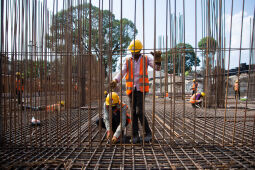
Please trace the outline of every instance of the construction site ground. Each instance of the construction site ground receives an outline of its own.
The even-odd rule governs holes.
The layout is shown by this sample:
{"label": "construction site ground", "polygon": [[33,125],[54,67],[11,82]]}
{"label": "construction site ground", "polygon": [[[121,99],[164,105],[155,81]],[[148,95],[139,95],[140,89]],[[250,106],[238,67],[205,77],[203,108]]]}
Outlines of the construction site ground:
{"label": "construction site ground", "polygon": [[[229,98],[226,112],[224,108],[202,108],[194,109],[189,102],[180,99],[160,98],[155,98],[155,114],[153,114],[153,96],[146,96],[145,101],[145,109],[146,115],[155,138],[149,143],[132,144],[127,140],[112,146],[105,138],[106,134],[104,129],[100,130],[95,123],[99,116],[98,103],[92,103],[91,107],[73,108],[66,111],[57,112],[46,114],[33,111],[26,112],[28,115],[22,116],[17,113],[12,121],[18,121],[22,122],[22,126],[9,128],[11,125],[8,121],[6,125],[9,130],[4,136],[5,144],[0,150],[0,167],[4,169],[23,169],[27,168],[38,169],[145,169],[227,169],[231,168],[238,169],[255,169],[254,125],[255,119],[254,114],[255,103],[249,101],[246,109],[246,101],[238,101],[237,107],[234,98]],[[41,121],[41,126],[31,126],[27,118],[33,115],[40,117]],[[127,138],[131,138],[131,125],[129,125],[125,133]],[[123,96],[123,102],[128,103],[127,97]],[[142,138],[142,129],[140,125],[140,134]]]}

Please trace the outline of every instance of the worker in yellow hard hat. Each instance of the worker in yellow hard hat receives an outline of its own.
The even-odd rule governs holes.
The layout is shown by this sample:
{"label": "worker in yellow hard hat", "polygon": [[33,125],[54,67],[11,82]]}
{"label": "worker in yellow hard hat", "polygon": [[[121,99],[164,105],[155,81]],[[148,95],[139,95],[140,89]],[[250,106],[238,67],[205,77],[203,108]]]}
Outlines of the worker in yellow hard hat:
{"label": "worker in yellow hard hat", "polygon": [[197,92],[198,84],[196,80],[197,79],[193,79],[193,84],[191,89],[192,91],[192,95],[196,93]]}
{"label": "worker in yellow hard hat", "polygon": [[237,97],[237,95],[240,101],[240,87],[238,79],[235,81],[234,87],[235,95],[235,100]]}
{"label": "worker in yellow hard hat", "polygon": [[[126,93],[129,98],[130,106],[132,106],[133,122],[132,121],[133,131],[133,139],[132,143],[139,143],[140,139],[138,132],[139,131],[138,126],[138,118],[142,126],[145,119],[144,125],[145,133],[145,139],[144,137],[145,142],[149,142],[152,138],[151,132],[146,116],[143,116],[143,93],[148,93],[149,91],[148,65],[153,68],[155,63],[155,69],[159,71],[161,64],[161,51],[155,51],[150,53],[155,57],[153,58],[146,55],[142,55],[140,51],[144,48],[140,40],[133,40],[129,45],[128,49],[131,53],[131,55],[126,56],[126,61],[123,67],[122,72],[122,77],[120,73],[116,75],[111,83],[111,88],[115,88],[118,82],[120,82],[121,79],[124,75],[126,79]],[[132,95],[134,99],[132,102]]]}
{"label": "worker in yellow hard hat", "polygon": [[205,95],[205,93],[203,92],[199,93],[197,93],[193,94],[191,98],[190,97],[190,102],[194,108],[200,108],[202,103],[201,97],[204,97]]}
{"label": "worker in yellow hard hat", "polygon": [[[128,112],[128,106],[120,101],[119,98],[118,94],[116,92],[112,92],[111,95],[111,97],[109,93],[107,96],[104,104],[103,117],[102,119],[96,121],[97,125],[99,125],[101,120],[102,128],[105,128],[107,131],[107,139],[110,139],[111,135],[112,137],[112,141],[113,143],[117,143],[119,141],[121,134],[125,141],[124,133],[123,135],[124,129],[131,121],[130,116]],[[112,106],[112,129],[110,129],[110,122],[109,117],[110,117],[109,113],[110,106]],[[120,110],[122,106],[122,130],[121,132],[120,114],[121,114]]]}

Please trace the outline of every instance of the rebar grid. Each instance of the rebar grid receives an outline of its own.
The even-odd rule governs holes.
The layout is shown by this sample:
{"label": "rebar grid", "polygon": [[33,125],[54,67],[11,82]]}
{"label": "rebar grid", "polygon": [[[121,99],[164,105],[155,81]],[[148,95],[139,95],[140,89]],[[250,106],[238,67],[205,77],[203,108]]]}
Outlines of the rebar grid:
{"label": "rebar grid", "polygon": [[[255,96],[254,51],[254,27],[255,7],[253,17],[253,24],[250,20],[250,44],[248,48],[242,46],[244,10],[246,1],[242,0],[240,43],[240,48],[231,48],[232,27],[233,6],[236,1],[231,1],[230,28],[225,28],[225,11],[226,5],[224,0],[201,0],[201,14],[202,22],[201,26],[197,24],[198,12],[197,0],[194,0],[195,31],[194,35],[195,43],[195,48],[178,47],[179,37],[186,43],[187,27],[187,1],[183,0],[181,4],[182,15],[177,18],[177,0],[166,0],[160,3],[165,3],[166,16],[163,43],[163,47],[157,44],[158,1],[154,0],[152,5],[153,39],[153,47],[148,48],[145,40],[146,34],[146,1],[142,1],[142,24],[137,22],[139,6],[138,2],[134,0],[134,25],[127,30],[122,13],[124,8],[122,0],[120,4],[120,28],[116,23],[115,17],[112,13],[114,4],[113,0],[109,0],[107,6],[105,0],[99,0],[98,9],[93,6],[90,0],[73,0],[63,3],[62,12],[59,7],[60,0],[53,0],[53,12],[47,9],[48,1],[26,0],[19,1],[3,0],[1,4],[1,29],[0,92],[1,96],[0,121],[1,144],[0,153],[0,168],[67,169],[161,169],[167,168],[180,169],[255,168],[255,154],[254,141],[255,129],[254,100]],[[144,47],[141,51],[143,58],[143,72],[145,72],[145,55],[150,55],[150,51],[162,50],[162,55],[165,59],[162,63],[163,76],[160,70],[160,78],[156,77],[155,62],[153,64],[153,76],[150,82],[151,89],[149,94],[143,93],[143,111],[149,122],[152,132],[152,142],[145,143],[144,124],[139,124],[140,128],[139,132],[142,142],[137,144],[132,143],[133,131],[132,125],[127,127],[125,135],[127,139],[131,138],[131,142],[122,140],[114,146],[111,140],[106,140],[106,131],[101,128],[102,124],[96,125],[96,121],[102,117],[104,100],[103,91],[117,91],[122,102],[129,103],[123,88],[124,83],[121,78],[119,87],[114,89],[110,88],[110,84],[113,79],[113,63],[118,57],[122,60],[128,51],[124,48],[126,32],[131,34],[128,38],[132,40],[137,38],[137,28],[138,24],[142,25],[142,42]],[[247,98],[244,102],[234,98],[230,91],[230,68],[231,54],[234,50],[239,52],[238,63],[237,80],[244,80],[242,87],[246,89],[245,94]],[[186,92],[186,82],[193,79],[200,80],[206,93],[202,108],[193,108],[188,101],[191,96],[190,92]],[[193,76],[186,76],[185,61],[187,50],[194,50],[195,56],[195,71],[190,71]],[[249,51],[249,69],[245,70],[248,78],[242,78],[241,65],[242,52]],[[202,56],[203,70],[198,74],[196,61],[197,56]],[[198,34],[202,35],[206,42],[203,47],[197,47]],[[40,125],[31,126],[32,116],[40,120]],[[109,112],[111,130],[113,111],[111,106]],[[226,29],[229,29],[229,44],[226,45]],[[119,41],[118,46],[114,46],[116,36]],[[122,76],[123,65],[120,61],[120,71]],[[215,39],[217,45],[213,47],[214,43],[210,38]],[[114,31],[117,27],[120,31],[117,35]],[[160,95],[156,90],[160,85]],[[201,33],[198,32],[198,27],[202,27]],[[143,85],[146,77],[143,73]],[[131,123],[134,117],[131,113]]]}

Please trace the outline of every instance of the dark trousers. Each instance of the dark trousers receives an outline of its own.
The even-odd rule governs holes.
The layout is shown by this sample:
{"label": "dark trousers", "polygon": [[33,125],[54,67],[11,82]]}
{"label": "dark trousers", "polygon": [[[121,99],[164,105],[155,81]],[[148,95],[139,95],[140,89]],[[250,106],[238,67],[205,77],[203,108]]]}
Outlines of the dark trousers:
{"label": "dark trousers", "polygon": [[235,92],[235,100],[237,96],[237,94],[240,101],[240,90],[236,91]]}
{"label": "dark trousers", "polygon": [[[138,136],[138,129],[139,131],[138,123],[138,119],[139,119],[142,126],[143,126],[143,93],[135,89],[133,92],[134,94],[133,108],[132,105],[132,93],[127,97],[129,97],[130,107],[132,111],[131,111],[133,115],[133,120],[132,124],[133,130],[133,137]],[[144,118],[145,130],[146,135],[151,134],[151,131],[149,126],[148,123],[146,116],[144,114]]]}
{"label": "dark trousers", "polygon": [[16,88],[16,93],[18,100],[18,104],[21,104],[22,102],[22,91],[21,90],[17,90]]}

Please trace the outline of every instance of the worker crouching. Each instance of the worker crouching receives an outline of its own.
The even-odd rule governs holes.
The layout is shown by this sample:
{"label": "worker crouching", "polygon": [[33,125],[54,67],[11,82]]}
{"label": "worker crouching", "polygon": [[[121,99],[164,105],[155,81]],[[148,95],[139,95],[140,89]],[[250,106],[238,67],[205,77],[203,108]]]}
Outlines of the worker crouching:
{"label": "worker crouching", "polygon": [[[112,137],[112,143],[116,144],[119,140],[122,132],[122,136],[124,139],[125,140],[124,134],[123,133],[126,126],[130,123],[131,123],[130,115],[128,113],[128,106],[120,101],[119,98],[118,94],[114,92],[112,92],[112,103],[111,101],[112,109],[112,131],[110,128],[110,111],[109,113],[110,105],[110,94],[107,95],[104,105],[103,110],[103,117],[102,119],[97,121],[97,125],[99,125],[100,120],[101,122],[102,128],[105,128],[107,131],[107,139],[110,139],[111,135]],[[121,121],[120,117],[121,111],[120,113],[121,108],[122,106],[122,129],[121,126]]]}
{"label": "worker crouching", "polygon": [[196,108],[200,108],[202,106],[202,102],[201,97],[204,97],[205,95],[205,93],[203,92],[199,93],[197,93],[193,94],[191,98],[190,97],[190,102],[192,105],[192,107]]}

